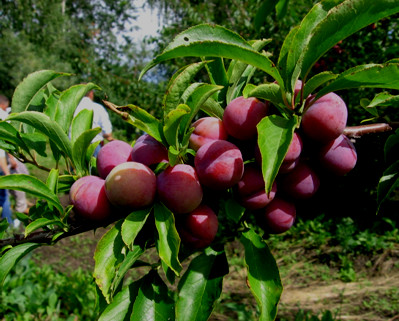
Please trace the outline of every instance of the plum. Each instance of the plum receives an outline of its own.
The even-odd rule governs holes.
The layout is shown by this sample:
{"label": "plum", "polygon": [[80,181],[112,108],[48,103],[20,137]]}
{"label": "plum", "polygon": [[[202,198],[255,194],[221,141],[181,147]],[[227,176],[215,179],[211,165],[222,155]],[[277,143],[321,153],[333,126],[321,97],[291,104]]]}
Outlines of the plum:
{"label": "plum", "polygon": [[101,178],[105,179],[111,170],[117,165],[131,160],[131,156],[132,146],[126,142],[119,140],[113,140],[104,145],[100,150],[97,156],[96,162],[97,168],[98,173]]}
{"label": "plum", "polygon": [[129,210],[136,210],[151,205],[154,201],[156,193],[156,177],[153,171],[147,166],[141,163],[132,161],[120,164],[114,167],[108,175],[105,181],[105,188],[108,199],[114,205],[119,208]]}
{"label": "plum", "polygon": [[162,172],[157,176],[157,193],[159,198],[172,212],[176,214],[189,213],[200,205],[203,195],[202,187],[198,179],[197,173],[193,167],[187,164],[177,164],[177,165],[169,167]]}

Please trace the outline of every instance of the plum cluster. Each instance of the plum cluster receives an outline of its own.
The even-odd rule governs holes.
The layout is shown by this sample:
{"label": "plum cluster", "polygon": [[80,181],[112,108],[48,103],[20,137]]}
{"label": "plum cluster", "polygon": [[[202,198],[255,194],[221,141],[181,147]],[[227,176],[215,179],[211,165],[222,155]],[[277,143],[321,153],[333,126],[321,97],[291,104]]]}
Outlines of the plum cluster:
{"label": "plum cluster", "polygon": [[[347,108],[342,99],[334,93],[330,93],[315,101],[310,103],[303,115],[300,127],[295,131],[290,145],[270,193],[265,193],[265,183],[261,168],[262,159],[257,143],[258,134],[256,125],[265,117],[272,113],[269,103],[253,97],[248,98],[240,97],[233,100],[227,105],[222,119],[209,116],[197,119],[192,125],[193,129],[188,146],[195,151],[195,157],[183,164],[169,165],[167,148],[149,135],[144,134],[137,139],[134,146],[119,140],[111,141],[101,149],[97,157],[97,168],[98,176],[86,176],[75,181],[70,190],[70,199],[76,212],[88,219],[103,220],[108,218],[114,210],[122,211],[127,213],[152,205],[156,200],[161,202],[175,214],[177,228],[183,242],[195,248],[204,248],[214,240],[218,230],[218,210],[213,202],[208,202],[207,194],[217,199],[223,192],[230,191],[242,206],[255,214],[262,226],[271,233],[281,233],[289,229],[294,223],[296,214],[295,200],[309,199],[316,193],[320,184],[320,179],[314,164],[337,175],[344,175],[355,166],[357,157],[354,145],[343,133],[347,119]],[[156,174],[154,170],[161,163],[165,163],[165,169]],[[306,146],[310,147],[312,153],[306,153]]]}

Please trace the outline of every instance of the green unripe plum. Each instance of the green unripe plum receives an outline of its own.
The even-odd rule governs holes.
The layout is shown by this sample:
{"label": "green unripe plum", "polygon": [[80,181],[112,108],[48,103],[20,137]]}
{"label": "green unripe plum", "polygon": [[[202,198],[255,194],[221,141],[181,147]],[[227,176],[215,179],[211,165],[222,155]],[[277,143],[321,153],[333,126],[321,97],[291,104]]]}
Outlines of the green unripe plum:
{"label": "green unripe plum", "polygon": [[146,165],[136,162],[126,162],[116,166],[108,175],[105,182],[105,188],[108,199],[114,205],[119,208],[129,210],[136,210],[151,205],[154,201],[156,193],[156,177],[153,171]]}
{"label": "green unripe plum", "polygon": [[199,206],[203,197],[203,191],[196,172],[194,168],[187,164],[178,164],[172,167],[169,167],[162,172],[157,177],[157,193],[159,198],[173,213],[178,214],[189,213]]}
{"label": "green unripe plum", "polygon": [[72,184],[69,195],[70,201],[73,206],[75,213],[86,219],[98,221],[105,220],[111,216],[112,206],[107,197],[105,189],[105,180],[97,176],[90,176],[81,177]]}
{"label": "green unripe plum", "polygon": [[131,160],[130,156],[132,150],[132,146],[126,142],[119,140],[114,140],[109,142],[102,147],[98,153],[96,163],[98,173],[101,178],[105,179],[111,170],[117,165]]}

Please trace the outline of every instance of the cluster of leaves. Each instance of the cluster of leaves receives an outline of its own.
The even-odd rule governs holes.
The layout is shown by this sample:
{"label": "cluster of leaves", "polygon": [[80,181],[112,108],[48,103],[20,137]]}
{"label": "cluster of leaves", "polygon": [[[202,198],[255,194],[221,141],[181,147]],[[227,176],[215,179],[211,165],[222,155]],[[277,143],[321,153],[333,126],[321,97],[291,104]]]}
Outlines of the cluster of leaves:
{"label": "cluster of leaves", "polygon": [[[385,0],[370,4],[360,0],[338,0],[317,2],[298,26],[292,29],[284,40],[277,62],[273,62],[263,49],[271,40],[247,41],[234,32],[217,25],[202,24],[183,31],[156,57],[142,70],[141,77],[153,67],[168,60],[184,57],[199,57],[203,60],[180,68],[170,80],[162,102],[163,114],[161,120],[136,105],[117,106],[106,103],[128,123],[150,135],[167,146],[171,165],[185,161],[193,152],[188,147],[192,121],[202,113],[222,118],[225,105],[238,96],[255,97],[270,101],[280,113],[265,117],[258,125],[258,142],[262,157],[262,172],[269,191],[290,144],[294,131],[300,124],[301,116],[306,107],[306,99],[310,94],[316,99],[330,92],[361,87],[392,89],[399,89],[397,81],[399,62],[394,60],[378,64],[367,64],[354,67],[339,74],[326,71],[309,77],[313,65],[327,51],[338,42],[364,27],[382,18],[399,12],[399,6],[395,1]],[[116,222],[98,243],[95,255],[95,276],[101,313],[100,320],[149,319],[205,320],[209,318],[215,302],[220,296],[224,275],[229,271],[223,244],[233,238],[239,239],[244,246],[248,284],[259,305],[259,320],[275,320],[282,287],[276,263],[260,232],[230,194],[222,195],[219,217],[234,233],[224,234],[228,229],[221,229],[214,245],[199,253],[186,250],[182,245],[175,226],[174,215],[163,204],[156,202],[152,208],[136,211]],[[95,146],[90,142],[99,129],[91,129],[92,115],[88,112],[83,112],[74,117],[74,111],[79,101],[89,89],[96,88],[94,84],[76,85],[60,92],[51,85],[52,80],[65,74],[44,70],[30,75],[16,88],[12,103],[12,113],[6,122],[0,122],[1,147],[20,159],[37,164],[34,153],[44,153],[43,145],[49,144],[56,160],[65,162],[70,172],[60,174],[57,169],[51,169],[46,183],[28,175],[0,177],[0,188],[19,189],[31,192],[41,200],[33,210],[25,230],[25,237],[38,228],[51,229],[54,242],[69,230],[70,206],[63,208],[57,194],[66,192],[76,178],[95,172],[95,164],[91,156]],[[8,246],[0,261],[0,283],[5,277],[19,259],[42,244],[28,242],[13,247]],[[130,283],[124,281],[129,269],[146,265],[150,270],[144,277]],[[266,73],[274,82],[255,85],[250,82],[255,70]],[[154,246],[158,254],[155,263],[141,261],[142,254]],[[206,69],[210,82],[195,82],[194,78],[202,68]],[[301,92],[295,98],[294,89],[298,79],[302,80]],[[177,290],[173,293],[167,283],[173,286],[179,277]],[[191,261],[185,271],[182,266],[185,260]],[[39,109],[33,112],[32,105]]]}

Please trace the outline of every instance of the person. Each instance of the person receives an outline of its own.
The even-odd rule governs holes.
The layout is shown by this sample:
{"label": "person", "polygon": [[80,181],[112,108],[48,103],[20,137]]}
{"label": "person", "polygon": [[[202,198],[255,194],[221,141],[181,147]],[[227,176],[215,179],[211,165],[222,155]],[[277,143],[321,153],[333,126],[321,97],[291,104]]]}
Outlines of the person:
{"label": "person", "polygon": [[92,128],[100,127],[101,131],[92,141],[92,143],[100,142],[97,146],[94,152],[93,156],[96,157],[100,149],[104,144],[104,140],[110,141],[114,140],[112,132],[112,124],[109,117],[107,110],[100,104],[94,102],[94,90],[90,90],[86,95],[80,102],[76,109],[74,114],[75,116],[84,109],[91,110],[93,111],[93,119]]}
{"label": "person", "polygon": [[[10,225],[14,225],[9,197],[9,193],[7,189],[0,189],[0,207],[2,208],[1,217],[6,219]],[[7,156],[5,150],[0,149],[0,176],[5,175],[9,175],[10,173],[8,166],[7,160]],[[0,95],[0,120],[5,120],[8,116],[7,108],[9,105],[9,101],[7,97],[3,95]]]}

